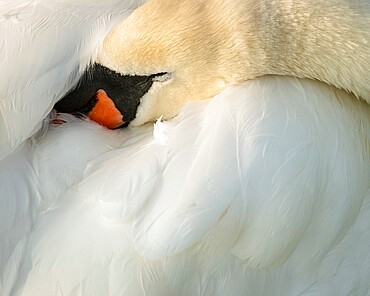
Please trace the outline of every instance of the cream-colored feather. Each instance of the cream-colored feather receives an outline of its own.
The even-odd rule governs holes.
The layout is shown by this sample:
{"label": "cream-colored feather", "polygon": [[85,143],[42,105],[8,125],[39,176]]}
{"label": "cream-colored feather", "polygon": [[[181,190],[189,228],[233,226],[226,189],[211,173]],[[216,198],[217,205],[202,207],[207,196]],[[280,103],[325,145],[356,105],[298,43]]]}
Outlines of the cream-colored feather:
{"label": "cream-colored feather", "polygon": [[114,28],[105,40],[99,55],[100,63],[122,74],[150,74],[168,71],[173,76],[170,81],[155,83],[151,90],[143,98],[133,125],[139,125],[162,116],[169,118],[177,114],[180,108],[185,102],[212,97],[228,86],[268,74],[286,75],[316,79],[351,92],[370,103],[370,1],[332,0],[327,1],[309,0],[176,0],[151,0],[139,8],[127,19]]}

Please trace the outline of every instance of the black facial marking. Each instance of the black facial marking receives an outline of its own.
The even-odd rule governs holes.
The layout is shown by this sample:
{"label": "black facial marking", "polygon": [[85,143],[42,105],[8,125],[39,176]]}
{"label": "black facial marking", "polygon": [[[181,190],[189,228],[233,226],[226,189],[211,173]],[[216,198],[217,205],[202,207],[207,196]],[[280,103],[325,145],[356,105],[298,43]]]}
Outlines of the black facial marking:
{"label": "black facial marking", "polygon": [[86,70],[76,88],[59,101],[54,107],[58,112],[71,113],[81,113],[86,114],[92,110],[96,102],[95,94],[100,89],[104,90],[113,101],[116,107],[121,113],[125,122],[128,123],[134,119],[136,115],[137,109],[140,103],[140,99],[148,92],[153,83],[153,78],[164,74],[165,73],[160,73],[147,76],[138,76],[122,75],[103,66],[98,64],[95,64]]}

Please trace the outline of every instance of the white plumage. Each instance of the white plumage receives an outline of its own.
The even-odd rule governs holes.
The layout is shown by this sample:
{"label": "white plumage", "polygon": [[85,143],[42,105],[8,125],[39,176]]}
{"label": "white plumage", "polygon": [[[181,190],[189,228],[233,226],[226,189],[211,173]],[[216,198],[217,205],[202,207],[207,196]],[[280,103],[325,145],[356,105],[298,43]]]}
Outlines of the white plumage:
{"label": "white plumage", "polygon": [[[26,34],[14,38],[19,47],[0,61],[7,64],[8,74],[1,79],[1,112],[4,122],[0,127],[7,137],[2,137],[0,171],[0,295],[7,295],[320,295],[370,295],[370,207],[368,194],[370,167],[370,107],[347,94],[318,82],[280,77],[264,77],[227,90],[210,101],[196,102],[186,107],[177,118],[151,126],[110,131],[90,122],[63,115],[64,125],[51,125],[30,138],[59,95],[75,82],[80,60],[82,68],[94,56],[95,48],[110,25],[111,12],[126,9],[132,2],[82,5],[59,1],[43,8],[55,8],[55,14],[44,14],[47,20],[38,33],[29,37],[40,48],[34,52],[27,51],[31,47],[22,41]],[[31,5],[16,6],[1,17],[11,27],[21,23],[23,17],[32,20],[43,10],[27,14],[28,9],[42,5],[36,2]],[[71,20],[57,7],[76,11],[72,32],[63,30]],[[54,50],[48,51],[49,41],[41,43],[41,34],[60,41]],[[81,48],[85,50],[75,52],[70,48]]]}
{"label": "white plumage", "polygon": [[103,1],[66,1],[62,0],[44,1],[27,0],[23,1],[2,1],[0,8],[0,33],[2,37],[0,45],[1,52],[0,63],[1,72],[0,81],[1,96],[0,107],[1,114],[0,121],[0,160],[8,155],[13,148],[40,128],[40,119],[45,117],[59,98],[69,90],[79,77],[79,72],[83,70],[90,61],[95,59],[97,48],[110,28],[125,15],[144,1],[139,0],[131,1],[121,1],[115,0]]}

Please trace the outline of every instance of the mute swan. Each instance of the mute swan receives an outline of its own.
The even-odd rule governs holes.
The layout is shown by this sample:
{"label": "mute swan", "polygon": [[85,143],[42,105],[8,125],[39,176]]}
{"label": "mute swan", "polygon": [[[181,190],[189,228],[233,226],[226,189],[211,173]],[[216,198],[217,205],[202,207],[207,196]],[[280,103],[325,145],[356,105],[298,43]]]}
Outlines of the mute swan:
{"label": "mute swan", "polygon": [[[349,94],[319,82],[279,77],[264,77],[227,89],[211,100],[194,102],[181,111],[179,116],[167,122],[157,122],[154,127],[148,126],[111,131],[89,121],[81,121],[69,115],[60,115],[65,124],[49,126],[18,146],[22,139],[13,134],[14,142],[8,145],[10,155],[0,162],[1,262],[0,292],[5,295],[302,295],[370,295],[370,276],[369,165],[370,107]],[[45,96],[31,110],[43,107],[49,111],[60,93],[51,76],[51,84],[40,85],[40,90],[50,90],[55,96]],[[26,129],[17,129],[24,139],[44,117],[44,113],[33,116]],[[44,76],[48,68],[61,63],[51,58],[40,61],[37,76]],[[85,57],[94,59],[94,45],[90,44]],[[65,90],[76,82],[75,76],[66,83],[61,81]],[[23,94],[24,84],[14,86],[15,93]],[[61,69],[59,74],[68,77],[69,69]],[[154,91],[155,84],[167,82],[155,80],[149,93]],[[67,42],[70,37],[67,33],[60,42]],[[95,30],[99,41],[102,32]],[[64,19],[64,14],[51,17]],[[13,97],[6,97],[8,105]],[[36,81],[30,80],[30,88]]]}

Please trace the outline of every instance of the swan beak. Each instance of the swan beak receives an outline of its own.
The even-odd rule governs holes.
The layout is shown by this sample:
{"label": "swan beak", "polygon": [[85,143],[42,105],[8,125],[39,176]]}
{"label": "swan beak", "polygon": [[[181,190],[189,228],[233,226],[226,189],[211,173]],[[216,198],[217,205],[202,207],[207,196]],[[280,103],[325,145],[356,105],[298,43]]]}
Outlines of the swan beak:
{"label": "swan beak", "polygon": [[104,90],[98,90],[95,96],[96,100],[95,106],[93,107],[91,111],[86,114],[90,119],[110,129],[114,129],[120,127],[125,124],[125,122],[121,113],[116,107],[113,101],[107,94]]}
{"label": "swan beak", "polygon": [[99,64],[95,64],[86,70],[75,89],[71,91],[63,98],[55,104],[54,109],[58,112],[63,113],[82,114],[110,129],[127,126],[135,117],[142,97],[148,92],[152,85],[156,75],[139,76],[135,75],[123,75],[103,66]]}

